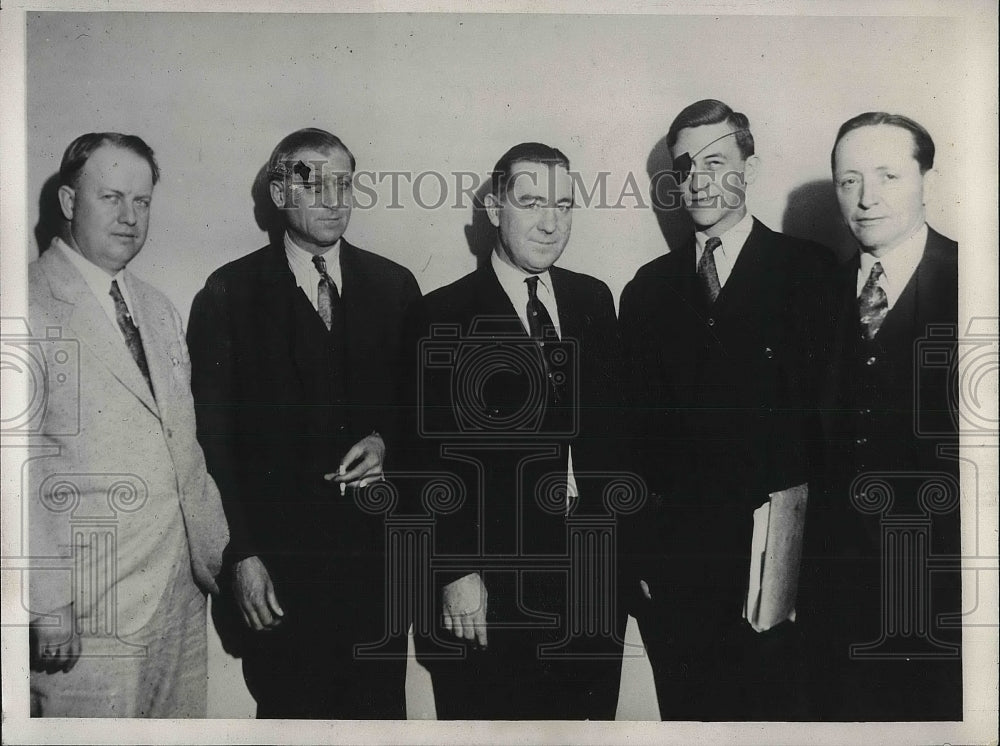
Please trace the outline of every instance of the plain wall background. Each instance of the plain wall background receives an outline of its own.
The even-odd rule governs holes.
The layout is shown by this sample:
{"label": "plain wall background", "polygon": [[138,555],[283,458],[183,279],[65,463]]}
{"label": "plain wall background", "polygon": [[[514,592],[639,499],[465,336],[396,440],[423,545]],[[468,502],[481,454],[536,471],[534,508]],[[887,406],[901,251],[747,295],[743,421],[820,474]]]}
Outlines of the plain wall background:
{"label": "plain wall background", "polygon": [[[29,236],[40,220],[41,195],[69,141],[85,131],[112,130],[140,134],[155,149],[164,174],[155,191],[149,241],[131,268],[169,294],[186,319],[192,298],[212,270],[263,245],[267,238],[254,221],[250,185],[275,143],[291,130],[313,125],[334,131],[352,148],[363,171],[487,172],[506,149],[521,140],[539,140],[562,148],[587,183],[606,170],[611,204],[631,174],[648,204],[648,166],[661,164],[666,128],[680,108],[700,98],[716,97],[749,115],[764,173],[750,192],[750,209],[773,228],[842,246],[844,239],[829,185],[829,152],[839,123],[862,111],[878,109],[908,114],[927,126],[938,145],[938,185],[928,202],[928,222],[963,245],[973,217],[963,202],[959,166],[970,162],[966,144],[951,136],[962,129],[961,113],[980,83],[963,72],[963,27],[946,18],[477,15],[239,15],[225,14],[27,13],[27,223]],[[379,184],[379,207],[355,211],[346,238],[411,268],[425,292],[458,278],[476,266],[467,238],[473,208],[427,210],[416,205],[405,182],[398,209],[391,209],[389,181]],[[616,297],[638,267],[667,249],[656,213],[626,196],[623,209],[577,209],[573,235],[560,265],[605,279]],[[251,712],[237,662],[227,660],[213,640],[211,714],[238,716]],[[629,716],[652,715],[648,676],[628,662],[623,702],[636,703]],[[426,699],[426,682],[416,677],[410,689]],[[436,181],[427,179],[425,196],[435,199]]]}

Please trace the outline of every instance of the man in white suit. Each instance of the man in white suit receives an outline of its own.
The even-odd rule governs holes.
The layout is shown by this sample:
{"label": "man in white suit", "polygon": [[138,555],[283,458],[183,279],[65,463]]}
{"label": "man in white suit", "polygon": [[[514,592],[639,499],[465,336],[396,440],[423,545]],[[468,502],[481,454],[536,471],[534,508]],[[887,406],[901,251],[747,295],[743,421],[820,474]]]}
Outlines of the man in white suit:
{"label": "man in white suit", "polygon": [[228,531],[217,488],[208,474],[196,435],[188,356],[180,317],[166,296],[125,270],[146,241],[152,192],[160,174],[152,150],[138,136],[93,132],[75,139],[63,156],[58,194],[65,230],[29,269],[29,320],[33,335],[69,344],[42,344],[50,371],[69,364],[79,366],[79,392],[50,384],[40,432],[47,449],[29,465],[29,545],[34,565],[30,575],[31,705],[34,716],[89,717],[204,717],[207,693],[206,592],[214,592]]}

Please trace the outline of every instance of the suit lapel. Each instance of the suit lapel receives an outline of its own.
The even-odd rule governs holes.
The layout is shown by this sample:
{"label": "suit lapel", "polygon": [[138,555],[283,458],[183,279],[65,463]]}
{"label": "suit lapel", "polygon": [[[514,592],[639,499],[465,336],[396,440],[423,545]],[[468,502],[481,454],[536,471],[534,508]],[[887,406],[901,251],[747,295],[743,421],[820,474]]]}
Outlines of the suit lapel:
{"label": "suit lapel", "polygon": [[569,279],[569,275],[558,268],[552,267],[549,272],[552,279],[553,291],[558,309],[560,331],[562,340],[580,340],[584,324],[582,299],[576,297],[575,289]]}
{"label": "suit lapel", "polygon": [[359,250],[342,238],[339,259],[342,283],[341,294],[344,317],[344,327],[346,351],[345,359],[349,371],[360,371],[366,369],[365,362],[362,358],[366,353],[363,341],[357,337],[358,333],[374,328],[373,320],[379,318],[382,312],[380,306],[382,300],[368,273],[364,271]]}
{"label": "suit lapel", "polygon": [[[159,417],[159,410],[147,383],[118,331],[112,327],[112,323],[83,278],[62,253],[61,249],[54,247],[44,253],[39,261],[49,279],[53,294],[56,298],[68,304],[66,324],[81,342],[89,347],[115,378],[138,398],[155,416]],[[147,351],[147,362],[153,363]],[[136,306],[141,302],[133,296]]]}
{"label": "suit lapel", "polygon": [[148,295],[143,284],[135,280],[134,276],[129,273],[127,282],[136,307],[133,311],[133,317],[139,328],[144,351],[154,391],[161,395],[157,407],[165,402],[164,396],[169,397],[175,368],[181,364],[179,357],[181,353],[174,335],[173,326],[164,315],[171,312]]}
{"label": "suit lapel", "polygon": [[766,241],[766,228],[754,218],[753,226],[725,284],[722,288],[713,306],[713,313],[722,313],[728,308],[745,309],[754,305],[754,300],[759,294],[759,285],[762,279],[767,279],[764,267],[765,252],[763,246]]}
{"label": "suit lapel", "polygon": [[[486,326],[490,332],[508,337],[515,335],[529,337],[512,302],[500,283],[491,265],[488,261],[476,271],[477,285],[475,296],[476,302],[477,316],[490,318]],[[527,303],[527,294],[525,290],[525,303]]]}
{"label": "suit lapel", "polygon": [[296,284],[294,275],[288,265],[283,244],[279,241],[269,247],[268,259],[258,279],[260,312],[256,316],[260,325],[260,348],[274,351],[289,350],[299,385],[304,386],[314,378],[315,355],[310,342],[311,332],[320,335],[326,333],[325,326],[305,295]]}

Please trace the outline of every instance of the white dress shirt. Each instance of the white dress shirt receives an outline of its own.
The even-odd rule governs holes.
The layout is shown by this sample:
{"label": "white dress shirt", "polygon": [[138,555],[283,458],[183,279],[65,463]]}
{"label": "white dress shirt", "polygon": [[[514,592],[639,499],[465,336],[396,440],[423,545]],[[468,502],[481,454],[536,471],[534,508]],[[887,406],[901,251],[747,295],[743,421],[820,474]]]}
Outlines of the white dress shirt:
{"label": "white dress shirt", "polygon": [[862,251],[860,255],[860,264],[857,281],[857,296],[859,297],[871,273],[872,266],[878,261],[884,271],[879,283],[886,295],[888,309],[892,309],[901,294],[915,272],[918,265],[922,258],[928,237],[928,229],[925,222],[910,236],[880,258],[875,257],[869,253]]}
{"label": "white dress shirt", "polygon": [[[286,233],[284,237],[284,243],[286,259],[298,286],[304,293],[314,308],[318,310],[318,287],[321,277],[313,261],[313,254],[299,247]],[[338,293],[342,296],[343,286],[341,269],[339,260],[341,243],[339,239],[334,245],[321,255],[326,261],[327,273],[336,285]]]}
{"label": "white dress shirt", "polygon": [[123,269],[110,276],[107,271],[91,262],[79,252],[72,248],[59,237],[55,237],[52,242],[53,248],[57,248],[65,253],[69,260],[80,273],[109,319],[114,329],[127,346],[128,342],[118,322],[114,302],[110,294],[112,281],[117,281],[123,299],[137,329],[139,322],[132,311],[134,307]]}
{"label": "white dress shirt", "polygon": [[[499,258],[495,250],[491,255],[491,265],[501,286],[513,305],[526,332],[530,333],[527,311],[528,293],[526,279],[532,276],[538,276],[537,295],[549,314],[558,337],[562,338],[556,298],[552,286],[551,276],[548,271],[535,275],[530,274],[510,265]],[[572,447],[568,451],[567,482],[567,498],[579,496],[573,468]]]}
{"label": "white dress shirt", "polygon": [[[720,287],[724,287],[753,227],[753,216],[748,212],[739,222],[720,236],[721,246],[717,247],[713,253]],[[703,254],[705,245],[710,237],[704,232],[698,230],[695,234],[696,246],[695,268],[697,268]]]}

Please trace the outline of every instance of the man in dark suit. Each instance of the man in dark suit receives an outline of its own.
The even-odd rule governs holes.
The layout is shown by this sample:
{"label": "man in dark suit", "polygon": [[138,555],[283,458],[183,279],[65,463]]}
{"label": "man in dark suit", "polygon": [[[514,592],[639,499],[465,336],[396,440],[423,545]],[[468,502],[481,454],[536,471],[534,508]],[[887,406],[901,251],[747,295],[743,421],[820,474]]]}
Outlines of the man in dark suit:
{"label": "man in dark suit", "polygon": [[[926,226],[924,186],[933,172],[935,145],[925,128],[905,116],[876,112],[859,115],[840,126],[832,154],[833,179],[843,217],[861,249],[837,271],[835,357],[824,394],[825,494],[808,526],[803,617],[815,650],[818,716],[829,719],[872,720],[959,720],[962,716],[962,679],[960,649],[960,541],[955,379],[958,273],[957,244]],[[938,569],[929,570],[932,555]]]}
{"label": "man in dark suit", "polygon": [[767,533],[768,524],[802,515],[809,478],[807,442],[818,430],[809,417],[823,344],[821,289],[833,259],[825,248],[772,231],[747,212],[744,189],[755,180],[759,164],[747,118],[721,102],[704,99],[685,108],[672,123],[667,138],[684,205],[697,230],[685,244],[642,267],[622,293],[620,317],[627,364],[634,375],[636,444],[641,470],[655,496],[627,545],[633,577],[643,590],[635,611],[653,670],[662,719],[713,720],[788,719],[805,717],[805,705],[795,685],[800,664],[794,620],[796,520],[789,520],[783,532],[772,529],[765,541],[769,555],[782,542],[789,548],[783,582],[769,590],[782,592],[784,607],[774,619],[758,618],[756,593],[750,593],[751,546],[759,558],[765,543],[751,540],[756,530]]}
{"label": "man in dark suit", "polygon": [[385,544],[381,517],[362,509],[364,487],[381,476],[387,446],[394,442],[403,313],[420,294],[412,274],[393,262],[353,246],[342,238],[351,214],[354,156],[336,136],[319,129],[304,129],[287,136],[275,147],[268,164],[269,194],[284,219],[284,238],[215,271],[194,301],[189,330],[199,435],[234,529],[229,555],[235,601],[250,631],[243,656],[246,681],[258,704],[258,717],[404,718],[405,638],[398,659],[357,656],[355,646],[378,642],[385,632]]}
{"label": "man in dark suit", "polygon": [[[613,719],[616,711],[625,616],[614,606],[614,548],[612,542],[573,549],[572,526],[602,524],[612,535],[614,510],[606,505],[604,490],[619,466],[613,455],[619,392],[619,345],[613,298],[604,282],[554,266],[570,238],[574,194],[568,159],[559,150],[536,142],[514,146],[496,164],[485,206],[497,235],[490,259],[476,271],[425,297],[426,316],[415,325],[423,341],[420,433],[428,466],[455,474],[465,487],[465,501],[437,519],[433,560],[445,563],[429,589],[436,628],[426,630],[418,651],[432,674],[439,719]],[[588,576],[578,567],[589,562],[601,570]]]}

